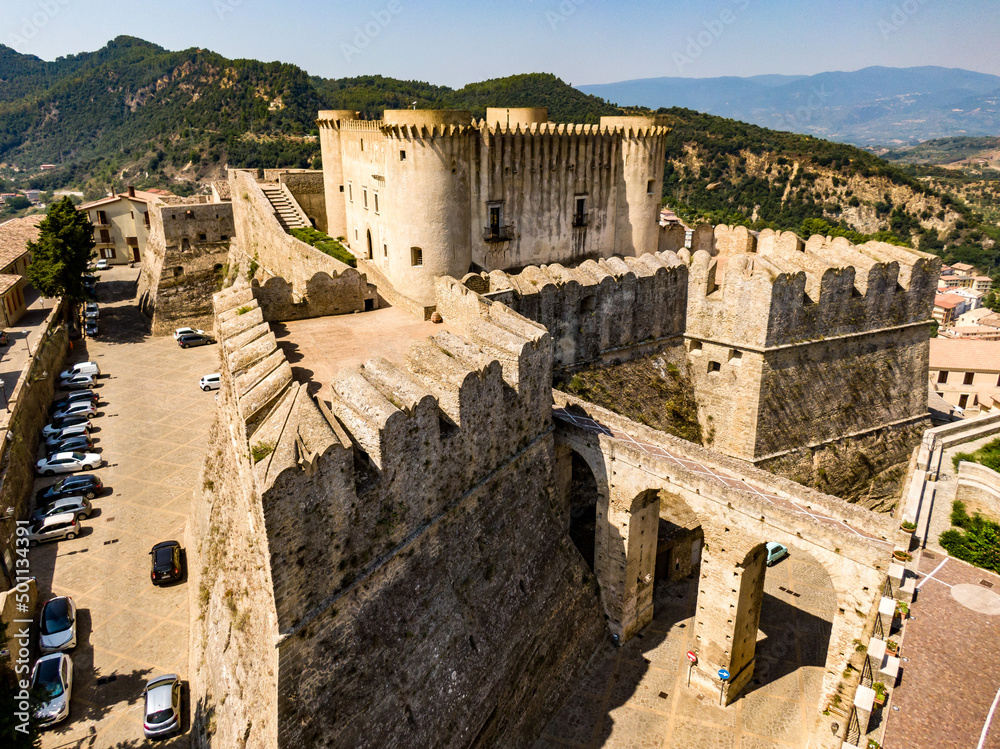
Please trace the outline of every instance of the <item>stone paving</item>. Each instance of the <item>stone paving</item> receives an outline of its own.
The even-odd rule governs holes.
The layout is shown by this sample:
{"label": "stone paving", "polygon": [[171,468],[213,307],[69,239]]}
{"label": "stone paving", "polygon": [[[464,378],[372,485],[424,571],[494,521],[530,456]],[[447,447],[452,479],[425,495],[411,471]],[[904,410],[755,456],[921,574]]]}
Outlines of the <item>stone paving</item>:
{"label": "stone paving", "polygon": [[988,730],[985,725],[1000,691],[1000,594],[1000,577],[939,553],[923,550],[918,561],[919,590],[901,639],[902,675],[885,711],[886,723],[883,744],[884,749],[905,749],[911,747],[934,747],[942,749],[1000,749],[1000,714]]}
{"label": "stone paving", "polygon": [[[196,384],[201,375],[218,370],[217,346],[181,350],[172,338],[149,338],[133,301],[137,269],[119,268],[103,273],[97,289],[101,306],[101,334],[95,339],[75,342],[69,361],[94,360],[101,366],[99,414],[94,420],[94,440],[107,462],[98,472],[106,491],[94,500],[95,513],[82,523],[84,533],[76,539],[41,545],[31,553],[32,574],[37,575],[41,602],[54,595],[72,595],[78,607],[78,645],[71,653],[75,674],[70,719],[42,733],[42,749],[125,747],[146,746],[142,733],[142,689],[147,678],[166,673],[177,673],[186,678],[188,667],[189,592],[187,582],[155,589],[149,581],[149,549],[157,542],[175,538],[183,543],[187,515],[201,466],[215,404],[214,393],[201,391]],[[186,746],[189,738],[182,735],[160,746]],[[39,479],[35,490],[54,481]]]}
{"label": "stone paving", "polygon": [[657,582],[654,599],[654,619],[640,634],[621,647],[603,646],[570,696],[534,745],[534,749],[621,747],[724,749],[771,749],[781,747],[806,747],[820,710],[819,699],[832,618],[836,610],[836,597],[826,571],[812,559],[794,553],[767,571],[757,651],[757,668],[748,692],[728,708],[718,706],[718,693],[705,693],[685,686],[687,671],[686,651],[694,647],[693,622],[697,591],[697,576],[671,583]]}

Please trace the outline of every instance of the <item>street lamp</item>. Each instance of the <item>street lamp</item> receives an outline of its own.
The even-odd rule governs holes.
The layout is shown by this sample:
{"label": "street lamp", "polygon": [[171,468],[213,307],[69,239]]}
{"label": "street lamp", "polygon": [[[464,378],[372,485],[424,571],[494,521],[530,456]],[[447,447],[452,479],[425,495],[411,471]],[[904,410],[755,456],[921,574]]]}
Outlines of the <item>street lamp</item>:
{"label": "street lamp", "polygon": [[29,330],[23,330],[22,333],[24,336],[28,357],[30,360],[30,347],[28,339]]}

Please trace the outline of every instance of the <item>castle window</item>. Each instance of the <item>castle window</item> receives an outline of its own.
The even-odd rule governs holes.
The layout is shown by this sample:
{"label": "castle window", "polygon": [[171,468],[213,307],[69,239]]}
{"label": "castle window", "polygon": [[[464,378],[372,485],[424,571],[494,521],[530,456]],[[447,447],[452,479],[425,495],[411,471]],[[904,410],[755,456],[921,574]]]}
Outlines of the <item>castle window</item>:
{"label": "castle window", "polygon": [[418,247],[411,247],[411,266],[423,266],[422,249]]}
{"label": "castle window", "polygon": [[229,235],[225,234],[221,234],[220,237],[220,241],[228,241],[229,239]]}
{"label": "castle window", "polygon": [[948,379],[948,371],[940,371],[938,374],[938,378],[937,382],[942,384],[947,383]]}
{"label": "castle window", "polygon": [[742,361],[742,352],[733,348],[730,352],[729,361],[730,364],[737,366],[741,365]]}
{"label": "castle window", "polygon": [[388,251],[387,244],[383,242],[383,257],[386,258],[388,257]]}
{"label": "castle window", "polygon": [[709,362],[708,371],[710,373],[717,373],[721,371],[721,362],[711,361]]}
{"label": "castle window", "polygon": [[341,185],[339,187],[339,192],[343,193],[344,191],[344,187],[345,186]]}
{"label": "castle window", "polygon": [[690,354],[699,355],[702,353],[703,344],[699,341],[693,341],[690,343],[689,352]]}
{"label": "castle window", "polygon": [[647,195],[654,195],[655,187],[655,180],[647,180]]}
{"label": "castle window", "polygon": [[969,385],[973,384],[974,378],[974,372],[967,372],[964,374],[963,385]]}
{"label": "castle window", "polygon": [[198,233],[197,237],[199,242],[200,241],[206,241],[207,239],[207,234],[205,233]]}
{"label": "castle window", "polygon": [[367,188],[363,186],[363,205],[364,209],[368,209],[368,197]]}
{"label": "castle window", "polygon": [[402,161],[406,161],[406,151],[404,150],[400,150],[399,155],[399,160]]}
{"label": "castle window", "polygon": [[572,225],[575,227],[582,227],[587,225],[586,214],[586,196],[576,196],[575,201],[575,207]]}
{"label": "castle window", "polygon": [[348,197],[350,202],[353,202],[353,187],[351,183],[349,181],[348,186]]}
{"label": "castle window", "polygon": [[364,149],[364,140],[362,139],[360,139],[360,149],[363,153]]}
{"label": "castle window", "polygon": [[379,196],[377,192],[373,192],[374,206],[374,212],[379,215]]}

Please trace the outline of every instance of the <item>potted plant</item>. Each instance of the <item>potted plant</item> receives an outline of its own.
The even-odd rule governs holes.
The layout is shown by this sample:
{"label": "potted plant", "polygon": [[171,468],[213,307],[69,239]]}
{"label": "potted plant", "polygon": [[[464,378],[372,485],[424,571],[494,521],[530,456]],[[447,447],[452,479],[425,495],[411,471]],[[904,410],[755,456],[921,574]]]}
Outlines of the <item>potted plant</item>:
{"label": "potted plant", "polygon": [[891,639],[887,641],[887,648],[888,652],[894,656],[898,654],[899,647],[897,642]]}
{"label": "potted plant", "polygon": [[868,739],[867,749],[881,749],[880,744],[874,739]]}
{"label": "potted plant", "polygon": [[903,520],[899,527],[903,530],[911,533],[916,530],[916,524],[909,521]]}
{"label": "potted plant", "polygon": [[896,610],[900,615],[901,619],[907,619],[909,611],[907,603],[901,601],[897,601],[896,606]]}
{"label": "potted plant", "polygon": [[912,555],[906,551],[900,550],[895,550],[893,553],[893,557],[898,561],[902,561],[904,562],[912,560]]}
{"label": "potted plant", "polygon": [[880,707],[884,705],[886,701],[887,691],[884,683],[880,682],[875,682],[872,687],[875,692],[875,697],[874,701],[875,705]]}

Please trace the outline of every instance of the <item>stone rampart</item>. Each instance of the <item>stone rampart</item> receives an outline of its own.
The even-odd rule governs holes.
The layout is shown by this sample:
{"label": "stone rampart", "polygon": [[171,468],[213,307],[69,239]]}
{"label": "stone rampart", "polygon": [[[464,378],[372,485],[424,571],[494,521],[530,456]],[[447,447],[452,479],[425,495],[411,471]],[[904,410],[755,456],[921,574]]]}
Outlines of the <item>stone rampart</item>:
{"label": "stone rampart", "polygon": [[[263,524],[256,542],[268,559],[267,580],[272,596],[257,628],[230,626],[231,642],[246,654],[257,652],[272,634],[277,646],[277,685],[253,702],[261,716],[251,721],[262,746],[505,746],[529,744],[560,702],[562,684],[583,666],[604,634],[595,585],[580,557],[568,546],[552,497],[551,350],[545,330],[498,304],[482,315],[470,305],[461,319],[462,338],[446,332],[415,346],[404,365],[375,359],[335,379],[331,405],[312,399],[291,374],[250,287],[242,282],[214,297],[223,360],[220,423],[212,444],[226,468],[219,473],[212,492],[229,502],[248,503],[246,527]],[[200,697],[223,694],[233,680],[219,636],[206,645],[204,675]],[[231,735],[238,725],[216,709],[219,735]],[[447,298],[468,291],[455,282],[438,293]],[[223,623],[228,614],[213,601],[211,615]],[[404,678],[386,679],[385,662]],[[270,735],[272,708],[277,710],[276,737]],[[444,305],[460,310],[464,302],[446,299]],[[221,580],[239,575],[233,566]]]}
{"label": "stone rampart", "polygon": [[[288,234],[277,220],[273,208],[260,188],[253,173],[241,170],[230,171],[230,178],[236,234],[229,257],[230,271],[257,281],[262,289],[259,300],[265,319],[272,321],[299,319],[364,310],[366,299],[374,299],[375,291],[358,271]],[[282,279],[283,283],[268,284],[274,278]]]}
{"label": "stone rampart", "polygon": [[[5,394],[7,409],[0,424],[0,508],[10,519],[27,520],[30,514],[34,476],[34,468],[41,429],[48,420],[48,410],[54,394],[57,379],[68,350],[68,330],[65,322],[66,304],[60,300],[49,312],[39,338],[31,349],[27,363],[12,392]],[[0,586],[9,585],[14,574],[15,546],[14,523],[4,524],[4,535],[0,539]]]}
{"label": "stone rampart", "polygon": [[211,330],[213,322],[212,295],[221,287],[225,274],[231,241],[235,232],[231,203],[203,203],[199,202],[152,206],[149,211],[150,229],[140,275],[138,293],[141,311],[152,320],[152,335],[166,335],[179,326]]}
{"label": "stone rampart", "polygon": [[609,358],[627,358],[629,351],[639,345],[659,344],[683,335],[686,303],[687,269],[673,253],[652,253],[636,257],[589,260],[574,268],[553,265],[527,268],[515,275],[499,271],[464,276],[462,283],[488,300],[501,302],[522,315],[544,326],[553,341],[556,368],[568,368]]}
{"label": "stone rampart", "polygon": [[957,490],[955,498],[965,503],[967,511],[970,515],[975,512],[979,512],[995,521],[1000,523],[1000,474],[980,464],[962,460],[959,464]]}

